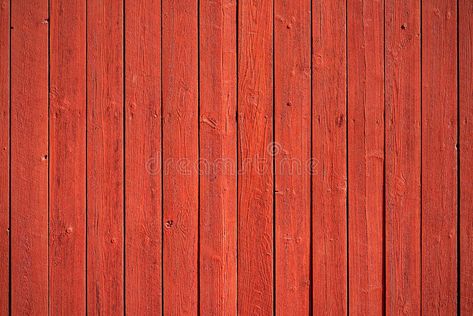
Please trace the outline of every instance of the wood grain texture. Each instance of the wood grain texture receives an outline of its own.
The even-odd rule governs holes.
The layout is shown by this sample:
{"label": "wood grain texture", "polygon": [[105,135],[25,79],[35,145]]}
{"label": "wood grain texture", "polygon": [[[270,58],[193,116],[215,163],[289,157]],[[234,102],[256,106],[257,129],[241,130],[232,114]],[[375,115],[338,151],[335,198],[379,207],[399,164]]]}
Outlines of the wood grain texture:
{"label": "wood grain texture", "polygon": [[50,147],[49,192],[50,196],[49,217],[49,311],[53,314],[84,315],[86,308],[86,270],[86,120],[86,1],[50,0],[50,7],[50,115]]}
{"label": "wood grain texture", "polygon": [[461,315],[469,315],[473,314],[473,188],[472,186],[473,176],[473,76],[472,72],[473,66],[473,2],[466,0],[458,0],[459,48],[459,108],[460,120],[459,124],[460,137],[459,141],[460,145],[460,187],[458,188],[460,191],[460,230],[459,234],[460,242],[460,310]]}
{"label": "wood grain texture", "polygon": [[274,5],[274,47],[275,65],[274,82],[275,87],[274,132],[275,145],[273,153],[275,157],[275,247],[276,251],[275,270],[275,312],[279,315],[300,315],[309,314],[310,282],[310,218],[310,174],[306,163],[310,161],[311,138],[310,129],[311,113],[311,2],[307,0],[275,0]]}
{"label": "wood grain texture", "polygon": [[422,174],[422,310],[422,314],[435,315],[454,315],[457,309],[457,147],[457,9],[455,0],[432,0],[422,2]]}
{"label": "wood grain texture", "polygon": [[126,107],[125,171],[126,247],[125,251],[126,259],[126,313],[132,315],[160,315],[162,311],[162,277],[161,273],[162,257],[162,238],[161,155],[161,0],[141,0],[139,1],[126,1],[125,6],[125,49]]}
{"label": "wood grain texture", "polygon": [[11,313],[17,315],[45,315],[48,311],[48,0],[33,0],[26,2],[15,1],[11,8],[11,47],[12,51],[11,60],[11,208],[11,231],[12,235],[11,254]]}
{"label": "wood grain texture", "polygon": [[236,195],[236,48],[236,0],[222,0],[218,1],[200,1],[200,157],[201,165],[200,180],[200,315],[236,315],[237,311],[236,238],[237,234],[236,219],[237,212]]}
{"label": "wood grain texture", "polygon": [[350,313],[364,315],[380,315],[383,310],[383,251],[384,157],[384,7],[384,1],[348,0],[348,149],[349,229],[349,305]]}
{"label": "wood grain texture", "polygon": [[347,129],[346,96],[346,1],[329,1],[313,0],[312,4],[313,56],[312,54],[313,76],[312,92],[313,96],[312,125],[313,174],[312,179],[312,269],[313,279],[312,302],[313,310],[324,314],[347,315],[347,169],[346,148],[347,142],[346,135]]}
{"label": "wood grain texture", "polygon": [[13,53],[11,57],[11,214],[12,251],[11,256],[11,314],[26,315],[45,315],[48,311],[48,0],[33,0],[28,2],[14,2],[11,8],[11,46]]}
{"label": "wood grain texture", "polygon": [[2,268],[0,272],[0,302],[0,315],[9,315],[9,285],[10,237],[10,154],[10,0],[4,0],[0,2],[0,127],[0,224],[0,265]]}
{"label": "wood grain texture", "polygon": [[420,123],[421,119],[420,102],[420,2],[416,0],[406,0],[398,1],[388,0],[386,4],[386,33],[385,48],[386,72],[385,76],[386,98],[386,173],[385,185],[386,215],[385,239],[386,247],[386,311],[387,315],[411,314],[420,315],[421,284],[420,271],[420,219],[421,191],[420,187],[421,143]]}
{"label": "wood grain texture", "polygon": [[124,309],[123,252],[123,226],[124,212],[123,189],[123,72],[123,4],[121,0],[87,0],[87,89],[88,93],[87,122],[87,266],[87,311],[91,314],[122,314]]}
{"label": "wood grain texture", "polygon": [[238,185],[238,313],[244,315],[267,315],[273,313],[274,304],[273,299],[273,258],[274,254],[273,243],[273,149],[273,124],[273,0],[246,0],[240,2],[238,6],[238,134],[238,166],[239,170]]}
{"label": "wood grain texture", "polygon": [[164,224],[163,257],[164,315],[196,314],[198,310],[198,247],[199,177],[197,164],[199,151],[198,124],[198,13],[197,0],[162,0],[162,30],[163,46],[162,55],[163,105],[163,153],[164,167],[163,196],[163,218]]}

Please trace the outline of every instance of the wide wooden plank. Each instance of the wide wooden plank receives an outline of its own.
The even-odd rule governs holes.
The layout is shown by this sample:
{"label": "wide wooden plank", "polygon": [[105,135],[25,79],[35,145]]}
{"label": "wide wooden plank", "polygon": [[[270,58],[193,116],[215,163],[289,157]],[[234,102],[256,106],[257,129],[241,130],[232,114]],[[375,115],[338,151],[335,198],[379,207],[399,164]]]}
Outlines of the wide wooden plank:
{"label": "wide wooden plank", "polygon": [[11,313],[15,315],[46,315],[48,311],[48,145],[48,0],[32,0],[30,1],[13,1],[11,10],[11,176]]}
{"label": "wide wooden plank", "polygon": [[0,287],[0,315],[8,315],[9,311],[9,267],[10,255],[9,251],[10,235],[10,190],[9,186],[10,172],[10,1],[5,0],[0,3],[0,127],[0,223],[0,265],[2,268],[0,272],[0,282],[3,286]]}
{"label": "wide wooden plank", "polygon": [[125,150],[125,169],[126,251],[126,313],[132,315],[159,315],[162,311],[162,230],[161,165],[161,13],[161,0],[141,0],[125,2],[125,61],[126,95]]}
{"label": "wide wooden plank", "polygon": [[236,0],[226,1],[200,1],[200,8],[200,156],[201,165],[200,180],[200,315],[236,315],[237,311],[236,238],[237,234],[236,217],[236,116]]}
{"label": "wide wooden plank", "polygon": [[75,1],[59,0],[50,0],[50,118],[50,168],[49,172],[50,182],[49,192],[50,196],[49,219],[49,309],[52,314],[85,315],[86,277],[85,267],[86,255],[86,224],[86,102],[86,2],[82,0]]}
{"label": "wide wooden plank", "polygon": [[267,315],[273,313],[273,288],[274,284],[273,267],[274,246],[273,241],[273,195],[274,191],[273,176],[273,152],[274,148],[273,139],[273,0],[246,0],[238,3],[238,151],[238,309],[238,313],[244,315]]}
{"label": "wide wooden plank", "polygon": [[459,46],[459,119],[460,167],[460,199],[459,203],[460,207],[460,250],[459,258],[460,262],[460,311],[461,315],[469,315],[473,314],[473,185],[472,187],[473,178],[473,75],[472,71],[473,67],[473,2],[468,0],[459,0],[458,4]]}
{"label": "wide wooden plank", "polygon": [[406,0],[398,1],[390,0],[385,2],[386,8],[385,24],[386,28],[385,56],[386,64],[385,86],[386,90],[386,177],[385,181],[386,217],[385,231],[386,257],[386,311],[387,315],[410,314],[420,314],[421,279],[420,274],[420,217],[421,195],[420,185],[421,145],[420,122],[421,118],[420,103],[420,3],[416,0]]}
{"label": "wide wooden plank", "polygon": [[310,170],[307,170],[307,164],[310,160],[311,138],[311,0],[275,0],[274,5],[274,64],[275,70],[274,74],[275,100],[274,118],[275,122],[274,135],[275,178],[275,273],[275,310],[277,315],[298,315],[309,314],[310,282],[310,246],[311,242],[310,203]]}
{"label": "wide wooden plank", "polygon": [[198,15],[197,0],[162,0],[162,40],[163,138],[164,177],[163,182],[163,219],[164,223],[163,258],[164,315],[196,314],[198,310],[198,217],[199,207],[198,203],[199,193],[198,156],[199,152],[198,121]]}
{"label": "wide wooden plank", "polygon": [[422,314],[453,315],[457,309],[457,143],[457,0],[422,0],[422,172],[422,299]]}
{"label": "wide wooden plank", "polygon": [[348,0],[348,144],[348,167],[349,249],[349,313],[365,315],[380,315],[383,310],[383,250],[384,158],[384,24],[384,10],[383,1]]}
{"label": "wide wooden plank", "polygon": [[87,157],[87,305],[87,312],[93,314],[122,314],[124,307],[123,252],[124,217],[123,184],[123,20],[123,0],[87,0],[87,7]]}
{"label": "wide wooden plank", "polygon": [[347,315],[347,176],[346,141],[347,124],[346,101],[346,1],[332,1],[312,0],[313,53],[312,57],[313,71],[313,99],[312,136],[313,166],[312,189],[313,193],[312,216],[313,229],[312,242],[313,283],[312,298],[313,310],[325,314]]}

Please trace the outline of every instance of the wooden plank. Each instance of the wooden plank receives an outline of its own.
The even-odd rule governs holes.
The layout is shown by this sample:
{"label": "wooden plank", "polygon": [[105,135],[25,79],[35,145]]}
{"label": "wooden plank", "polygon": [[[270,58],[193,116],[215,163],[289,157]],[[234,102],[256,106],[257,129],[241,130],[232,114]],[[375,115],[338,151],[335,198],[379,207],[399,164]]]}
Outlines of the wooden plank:
{"label": "wooden plank", "polygon": [[422,303],[422,314],[453,315],[457,309],[457,151],[456,147],[457,139],[457,9],[455,0],[431,0],[422,2],[422,174]]}
{"label": "wooden plank", "polygon": [[124,305],[123,290],[123,218],[124,214],[123,187],[123,40],[123,4],[121,0],[115,1],[88,0],[87,5],[87,89],[88,93],[87,122],[87,269],[87,311],[92,314],[116,314],[123,313]]}
{"label": "wooden plank", "polygon": [[384,12],[383,1],[348,0],[348,150],[349,242],[349,313],[367,315],[381,315],[383,310],[383,239],[384,139]]}
{"label": "wooden plank", "polygon": [[162,219],[161,176],[160,162],[161,156],[161,13],[161,0],[140,0],[125,3],[125,24],[126,94],[126,121],[125,162],[126,190],[125,197],[126,221],[126,313],[132,315],[157,315],[162,313],[162,277],[161,273],[162,255]]}
{"label": "wooden plank", "polygon": [[313,168],[314,166],[312,181],[313,199],[312,209],[313,231],[312,241],[313,249],[312,255],[313,271],[312,310],[325,314],[347,315],[347,177],[346,134],[347,130],[346,95],[346,1],[329,1],[313,0],[312,4],[313,50],[312,61],[313,67],[313,116],[312,120]]}
{"label": "wooden plank", "polygon": [[0,287],[0,315],[9,315],[9,268],[10,254],[9,250],[10,236],[10,189],[9,185],[10,173],[10,0],[3,0],[0,4],[0,127],[0,224],[0,266],[3,268],[0,272],[0,282],[3,286]]}
{"label": "wooden plank", "polygon": [[273,172],[273,86],[273,0],[248,0],[239,2],[238,9],[238,163],[239,172],[238,181],[238,313],[244,315],[267,315],[273,313],[273,254],[273,195],[274,191]]}
{"label": "wooden plank", "polygon": [[386,313],[390,315],[407,314],[420,314],[421,279],[420,266],[420,217],[421,195],[420,189],[421,145],[420,122],[421,118],[420,103],[420,3],[416,0],[391,1],[386,1],[386,40],[385,44],[386,74],[386,150],[386,177],[385,181],[386,217],[385,235],[386,239]]}
{"label": "wooden plank", "polygon": [[237,234],[236,225],[236,116],[236,1],[200,1],[200,145],[201,168],[200,176],[200,315],[236,315],[237,311],[236,238]]}
{"label": "wooden plank", "polygon": [[163,158],[164,162],[163,197],[163,213],[164,229],[163,249],[164,315],[196,314],[198,310],[198,243],[199,179],[197,167],[199,150],[198,125],[198,15],[197,0],[162,0],[162,37],[163,123]]}
{"label": "wooden plank", "polygon": [[11,258],[11,313],[15,315],[45,315],[48,311],[48,0],[32,0],[25,2],[18,1],[12,2],[11,13],[11,102]]}
{"label": "wooden plank", "polygon": [[50,174],[49,238],[49,309],[52,314],[85,315],[86,277],[85,273],[86,243],[86,224],[86,116],[86,1],[50,0],[51,19],[50,32]]}
{"label": "wooden plank", "polygon": [[473,314],[473,208],[473,188],[472,186],[473,178],[473,76],[472,72],[473,66],[473,2],[466,0],[459,0],[458,4],[459,46],[459,109],[460,119],[459,123],[460,139],[460,166],[460,199],[459,203],[460,207],[460,252],[459,256],[460,264],[460,311],[461,315],[469,315]]}
{"label": "wooden plank", "polygon": [[278,315],[309,315],[310,281],[310,246],[311,242],[310,173],[306,168],[311,156],[311,14],[311,0],[275,0],[274,5],[274,50],[275,62],[274,83],[275,87],[274,132],[275,145],[273,154],[275,158],[275,247],[276,251],[275,270],[275,310]]}

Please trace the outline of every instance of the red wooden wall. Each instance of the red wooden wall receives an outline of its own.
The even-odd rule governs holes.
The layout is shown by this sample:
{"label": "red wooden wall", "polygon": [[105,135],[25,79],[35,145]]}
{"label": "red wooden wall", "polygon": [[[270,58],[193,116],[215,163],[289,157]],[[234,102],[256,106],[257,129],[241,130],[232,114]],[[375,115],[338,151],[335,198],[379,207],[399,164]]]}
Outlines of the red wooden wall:
{"label": "red wooden wall", "polygon": [[473,315],[473,1],[467,0],[0,0],[0,315],[238,315]]}

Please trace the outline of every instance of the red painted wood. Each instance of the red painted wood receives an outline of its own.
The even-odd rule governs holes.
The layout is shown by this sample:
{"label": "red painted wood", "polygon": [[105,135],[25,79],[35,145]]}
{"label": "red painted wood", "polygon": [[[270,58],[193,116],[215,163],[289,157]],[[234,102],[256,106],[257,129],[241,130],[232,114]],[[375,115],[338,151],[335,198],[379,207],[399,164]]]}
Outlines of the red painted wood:
{"label": "red painted wood", "polygon": [[11,306],[11,313],[15,315],[45,315],[48,311],[48,0],[33,0],[28,2],[12,1],[11,14],[11,160]]}
{"label": "red painted wood", "polygon": [[8,315],[9,311],[9,260],[10,255],[9,251],[10,219],[10,196],[9,192],[10,166],[10,73],[10,4],[9,0],[5,0],[0,3],[0,125],[2,128],[0,130],[0,265],[2,268],[0,272],[0,304],[0,315]]}
{"label": "red painted wood", "polygon": [[457,309],[457,151],[456,147],[457,137],[457,9],[455,0],[433,0],[422,2],[422,310],[423,314],[453,315]]}
{"label": "red painted wood", "polygon": [[421,192],[420,185],[421,175],[420,171],[421,161],[421,132],[420,127],[421,113],[420,94],[420,3],[416,0],[405,0],[401,1],[386,1],[386,32],[385,50],[386,70],[385,80],[386,94],[386,176],[385,183],[386,217],[385,239],[386,247],[386,311],[387,315],[412,314],[420,315],[421,284],[420,271],[420,220]]}
{"label": "red painted wood", "polygon": [[275,145],[273,154],[275,155],[275,247],[276,251],[275,270],[275,307],[277,315],[298,315],[309,314],[310,282],[310,173],[306,167],[310,160],[311,138],[310,132],[311,104],[311,14],[311,2],[307,0],[296,0],[292,1],[276,0],[274,4],[274,28],[275,44],[274,48],[275,64],[274,82],[275,88],[275,108],[274,113],[275,127]]}
{"label": "red painted wood", "polygon": [[347,130],[346,95],[346,1],[329,1],[313,0],[312,5],[313,54],[312,59],[313,70],[312,149],[313,153],[312,200],[312,278],[313,282],[312,297],[313,311],[323,314],[347,315],[347,183],[346,134]]}
{"label": "red painted wood", "polygon": [[198,310],[198,239],[199,185],[197,164],[199,151],[198,124],[198,26],[197,21],[198,15],[197,0],[176,1],[172,0],[162,0],[162,34],[163,46],[162,55],[163,105],[163,153],[164,165],[163,200],[164,204],[163,215],[164,226],[163,257],[164,314],[196,314]]}
{"label": "red painted wood", "polygon": [[159,315],[162,311],[162,277],[161,273],[162,257],[162,223],[161,170],[160,166],[161,150],[161,1],[156,0],[125,1],[125,41],[126,114],[125,165],[126,187],[125,198],[126,220],[126,294],[126,313],[132,315]]}
{"label": "red painted wood", "polygon": [[348,0],[348,157],[348,176],[349,238],[348,242],[349,270],[349,313],[367,315],[381,315],[383,308],[383,233],[384,140],[384,31],[384,12],[383,1]]}
{"label": "red painted wood", "polygon": [[200,314],[205,315],[236,315],[237,309],[236,238],[237,234],[236,219],[237,212],[236,195],[236,41],[236,0],[227,1],[200,1],[200,157],[201,161],[200,186]]}
{"label": "red painted wood", "polygon": [[459,256],[460,264],[460,307],[459,312],[463,315],[473,314],[473,204],[473,188],[471,184],[473,180],[473,79],[472,71],[473,67],[473,2],[466,0],[459,0],[458,4],[459,42],[459,109],[460,119],[459,123],[460,163],[459,167],[460,171],[460,199],[459,203],[460,207],[460,230],[459,234],[460,242]]}
{"label": "red painted wood", "polygon": [[49,221],[49,309],[51,314],[84,315],[86,308],[86,270],[86,166],[86,16],[86,2],[82,0],[73,2],[64,0],[50,0],[50,23],[50,108],[49,113],[50,145],[49,192],[50,196]]}
{"label": "red painted wood", "polygon": [[87,135],[87,305],[87,311],[91,314],[116,314],[123,313],[124,306],[123,257],[124,230],[123,223],[124,212],[123,189],[123,63],[123,1],[111,1],[87,0],[87,7]]}
{"label": "red painted wood", "polygon": [[249,0],[238,3],[238,166],[239,170],[238,183],[238,313],[244,315],[267,315],[273,313],[274,304],[273,299],[273,255],[273,193],[274,188],[273,175],[273,127],[273,0]]}

